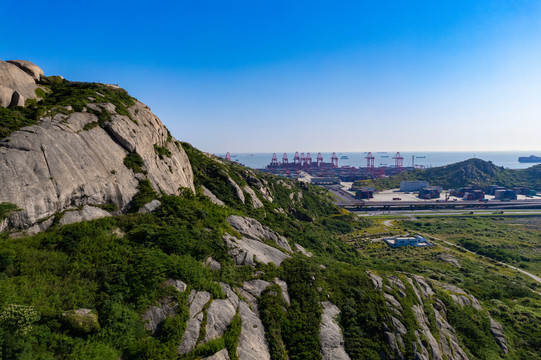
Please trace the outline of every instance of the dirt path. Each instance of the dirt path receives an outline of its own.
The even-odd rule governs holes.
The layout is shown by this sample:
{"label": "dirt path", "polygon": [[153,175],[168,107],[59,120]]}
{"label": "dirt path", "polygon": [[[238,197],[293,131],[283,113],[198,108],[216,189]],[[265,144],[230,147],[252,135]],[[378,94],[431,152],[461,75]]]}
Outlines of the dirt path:
{"label": "dirt path", "polygon": [[382,224],[387,227],[391,227],[395,226],[393,224],[394,220],[390,219],[392,220],[386,220],[382,221]]}

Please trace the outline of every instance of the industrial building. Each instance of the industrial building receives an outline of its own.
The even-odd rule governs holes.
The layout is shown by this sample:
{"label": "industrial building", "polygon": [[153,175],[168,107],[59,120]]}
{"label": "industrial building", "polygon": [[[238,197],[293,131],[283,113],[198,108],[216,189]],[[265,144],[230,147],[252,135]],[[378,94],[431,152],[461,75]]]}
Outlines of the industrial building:
{"label": "industrial building", "polygon": [[429,186],[429,182],[425,181],[402,181],[400,184],[400,191],[405,192],[419,191],[420,190]]}
{"label": "industrial building", "polygon": [[418,235],[412,237],[398,236],[391,237],[387,237],[383,239],[386,244],[392,248],[407,246],[422,247],[434,246],[427,241],[425,237]]}

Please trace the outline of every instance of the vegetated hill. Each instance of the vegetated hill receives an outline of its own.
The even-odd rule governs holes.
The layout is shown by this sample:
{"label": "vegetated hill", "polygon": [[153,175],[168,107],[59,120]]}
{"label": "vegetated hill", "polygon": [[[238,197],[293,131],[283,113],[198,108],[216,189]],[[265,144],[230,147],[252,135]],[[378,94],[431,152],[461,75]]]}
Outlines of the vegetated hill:
{"label": "vegetated hill", "polygon": [[537,165],[526,169],[507,169],[494,165],[492,162],[479,159],[471,159],[460,162],[435,168],[409,170],[389,178],[384,178],[360,182],[364,184],[373,186],[377,189],[390,189],[400,187],[400,182],[405,181],[422,180],[427,181],[432,185],[442,186],[445,189],[469,186],[484,188],[494,184],[507,187],[522,186],[537,190],[541,190],[541,165]]}
{"label": "vegetated hill", "polygon": [[[187,143],[173,142],[175,149],[187,155],[194,183],[171,195],[159,188],[149,175],[147,159],[125,151],[110,172],[133,170],[138,178],[137,190],[126,210],[98,202],[79,207],[58,208],[46,230],[30,236],[13,227],[0,234],[0,359],[310,359],[468,359],[541,359],[538,349],[541,336],[541,297],[534,291],[536,284],[485,260],[442,247],[391,249],[380,242],[357,240],[370,233],[372,223],[333,206],[330,196],[321,188],[259,172],[199,151]],[[0,203],[0,220],[12,220],[21,204]],[[144,136],[152,138],[161,127],[143,126]],[[156,149],[156,162],[168,157],[166,150]],[[48,125],[38,122],[31,128],[35,135]],[[36,181],[48,182],[48,172],[37,173]],[[82,194],[92,198],[91,188],[84,188]],[[97,152],[94,161],[105,161]],[[100,218],[85,222],[85,216]],[[28,127],[9,136],[16,137]]]}

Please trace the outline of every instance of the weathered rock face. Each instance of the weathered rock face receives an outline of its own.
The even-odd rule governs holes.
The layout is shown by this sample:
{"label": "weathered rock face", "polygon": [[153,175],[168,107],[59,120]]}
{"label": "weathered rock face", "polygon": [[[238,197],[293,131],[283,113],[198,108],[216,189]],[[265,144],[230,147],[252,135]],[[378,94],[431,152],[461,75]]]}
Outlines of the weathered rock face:
{"label": "weathered rock face", "polygon": [[207,196],[214,204],[222,206],[225,206],[225,203],[216,197],[210,190],[203,186],[200,187],[202,187],[203,195]]}
{"label": "weathered rock face", "polygon": [[[12,91],[8,106],[13,106],[23,104],[25,99],[37,98],[35,91],[38,87],[34,78],[22,69],[17,64],[1,61],[0,62],[0,84],[5,88],[0,91],[0,105],[4,106],[7,102],[8,94],[5,89],[11,89]],[[35,71],[43,73],[37,66],[29,62],[25,67],[29,68],[33,66]],[[13,95],[18,98],[13,99]],[[12,101],[17,102],[12,104]]]}
{"label": "weathered rock face", "polygon": [[257,262],[268,264],[271,262],[278,266],[289,256],[281,251],[258,240],[255,240],[244,237],[238,239],[226,233],[223,237],[225,244],[230,249],[228,253],[233,257],[234,257],[237,265],[250,265],[255,266]]}
{"label": "weathered rock face", "polygon": [[225,334],[227,328],[231,323],[236,313],[239,301],[237,296],[227,284],[221,284],[222,288],[228,297],[224,300],[213,300],[207,310],[207,317],[206,334],[203,343],[207,342],[213,339],[219,338]]}
{"label": "weathered rock face", "polygon": [[266,343],[264,328],[262,323],[258,316],[251,310],[247,303],[241,301],[239,307],[239,313],[241,318],[242,324],[240,336],[237,351],[240,360],[270,360],[270,355],[267,342]]}
{"label": "weathered rock face", "polygon": [[[161,190],[169,194],[177,194],[180,187],[194,189],[192,168],[185,152],[168,133],[164,125],[144,104],[138,102],[128,110],[134,121],[125,116],[115,114],[113,104],[98,105],[107,108],[113,114],[103,129],[97,125],[96,115],[84,112],[69,115],[59,114],[41,119],[39,124],[14,132],[0,143],[0,202],[11,202],[24,210],[14,213],[10,220],[11,227],[25,229],[61,211],[78,206],[114,203],[120,211],[125,211],[136,192],[139,181],[143,176],[127,168],[123,162],[129,151],[134,151],[143,159],[146,176],[157,191]],[[155,145],[167,149],[171,155],[160,157],[155,150]],[[13,65],[7,63],[32,81],[31,77]]]}
{"label": "weathered rock face", "polygon": [[210,301],[211,297],[210,293],[206,292],[197,292],[193,291],[188,300],[190,305],[189,312],[190,313],[188,323],[180,345],[178,349],[178,353],[181,354],[187,353],[193,350],[196,346],[204,316],[202,311],[205,305]]}
{"label": "weathered rock face", "polygon": [[262,240],[266,239],[274,241],[278,246],[290,252],[292,251],[290,246],[286,238],[280,235],[274,231],[264,226],[254,219],[235,215],[231,215],[227,219],[230,225],[237,231],[243,235],[249,238]]}
{"label": "weathered rock face", "polygon": [[322,303],[322,307],[323,311],[320,329],[321,351],[323,360],[349,360],[350,358],[345,351],[343,335],[339,326],[335,319],[340,312],[340,310],[333,304],[327,301]]}
{"label": "weathered rock face", "polygon": [[[367,272],[375,288],[383,293],[386,306],[390,313],[389,315],[390,321],[383,324],[384,337],[391,351],[391,359],[405,359],[404,349],[408,352],[412,350],[414,359],[424,360],[435,359],[447,359],[464,360],[469,359],[460,345],[455,330],[447,321],[447,310],[444,303],[439,299],[435,297],[435,293],[430,284],[435,284],[442,289],[449,284],[434,282],[429,283],[423,276],[410,274],[394,275],[388,275],[386,279],[367,270]],[[408,329],[404,324],[404,311],[410,310],[405,308],[408,303],[418,325],[414,329]],[[408,344],[403,340],[408,331],[415,333],[415,340]],[[409,291],[413,291],[413,306],[409,301],[405,302]],[[445,290],[451,289],[465,295],[466,293],[450,284]],[[431,325],[437,328],[437,336],[432,333]],[[432,324],[428,321],[430,317],[434,319]]]}

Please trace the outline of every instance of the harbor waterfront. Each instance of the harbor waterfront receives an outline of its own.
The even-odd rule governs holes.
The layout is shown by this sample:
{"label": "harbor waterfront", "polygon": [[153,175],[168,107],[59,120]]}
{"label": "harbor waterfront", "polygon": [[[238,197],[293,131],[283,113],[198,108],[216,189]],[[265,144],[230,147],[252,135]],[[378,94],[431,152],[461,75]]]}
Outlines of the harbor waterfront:
{"label": "harbor waterfront", "polygon": [[[511,169],[522,169],[537,165],[534,163],[522,163],[518,161],[518,157],[528,157],[531,155],[541,155],[541,150],[537,151],[516,151],[494,152],[411,152],[400,152],[404,159],[403,162],[404,167],[411,167],[413,158],[413,165],[426,168],[442,166],[466,160],[472,158],[478,158],[487,161],[492,161],[495,165]],[[235,153],[231,152],[230,155],[232,160],[255,169],[262,169],[271,163],[273,153]],[[369,152],[336,152],[339,159],[338,166],[365,167],[366,163],[365,155]],[[371,152],[375,158],[374,163],[375,167],[385,166],[388,167],[393,167],[395,162],[392,158],[396,154],[396,150],[386,152]],[[325,162],[331,162],[332,152],[321,152]],[[286,152],[290,162],[292,162],[295,152]],[[282,161],[283,152],[276,152],[278,161]],[[313,159],[317,156],[318,151],[310,152]],[[225,157],[226,153],[219,153],[218,156]]]}

